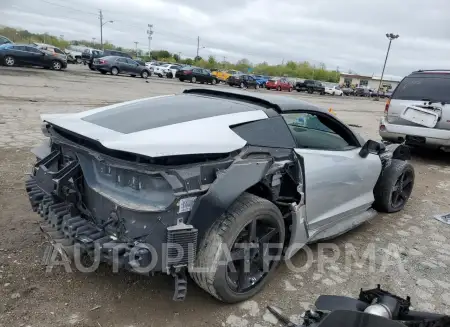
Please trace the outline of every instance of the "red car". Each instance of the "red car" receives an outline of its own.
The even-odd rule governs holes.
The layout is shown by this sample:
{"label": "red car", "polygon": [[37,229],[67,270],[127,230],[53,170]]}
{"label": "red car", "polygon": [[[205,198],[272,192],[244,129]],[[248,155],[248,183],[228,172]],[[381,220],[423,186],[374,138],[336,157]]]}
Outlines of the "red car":
{"label": "red car", "polygon": [[268,90],[275,89],[278,91],[287,90],[290,92],[291,92],[293,88],[286,78],[273,78],[275,79],[270,79],[270,80],[266,82],[266,89]]}

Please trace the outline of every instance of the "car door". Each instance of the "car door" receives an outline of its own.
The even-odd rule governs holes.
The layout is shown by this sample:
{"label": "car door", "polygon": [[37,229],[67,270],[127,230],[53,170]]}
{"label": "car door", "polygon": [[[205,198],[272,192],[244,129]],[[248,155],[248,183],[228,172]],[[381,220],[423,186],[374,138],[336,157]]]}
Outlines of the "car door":
{"label": "car door", "polygon": [[38,66],[46,66],[45,53],[37,48],[29,46],[25,46],[25,50],[28,54],[27,56],[28,60],[27,60],[30,64]]}
{"label": "car door", "polygon": [[10,55],[14,57],[17,64],[22,64],[26,65],[31,64],[29,61],[30,59],[27,52],[26,53],[25,48],[27,47],[19,45],[14,45],[10,50]]}
{"label": "car door", "polygon": [[118,66],[120,73],[128,73],[128,66],[126,58],[121,57],[116,59],[115,64]]}
{"label": "car door", "polygon": [[134,74],[139,75],[140,73],[140,68],[141,70],[139,63],[131,59],[126,58],[127,63],[129,68],[129,72]]}
{"label": "car door", "polygon": [[306,214],[308,226],[311,235],[331,227],[337,223],[367,210],[374,202],[373,188],[381,172],[381,161],[378,155],[370,154],[365,158],[360,157],[361,144],[358,139],[350,129],[336,119],[325,113],[296,111],[296,112],[282,114],[297,144],[295,151],[303,159],[305,174],[306,200]]}
{"label": "car door", "polygon": [[202,76],[203,80],[202,81],[206,83],[211,83],[212,81],[212,76],[210,70],[204,69],[202,69]]}

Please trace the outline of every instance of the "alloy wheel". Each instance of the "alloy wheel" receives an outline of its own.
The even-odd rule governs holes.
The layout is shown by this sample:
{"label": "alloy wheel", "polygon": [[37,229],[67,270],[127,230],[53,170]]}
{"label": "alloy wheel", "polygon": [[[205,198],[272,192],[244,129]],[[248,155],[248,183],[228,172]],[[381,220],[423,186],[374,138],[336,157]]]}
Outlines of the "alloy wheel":
{"label": "alloy wheel", "polygon": [[226,276],[227,283],[234,292],[239,293],[246,293],[258,285],[268,274],[271,269],[277,262],[274,258],[281,255],[282,247],[280,236],[280,231],[275,221],[271,221],[271,217],[267,216],[254,219],[243,228],[236,239],[230,251],[230,255],[231,261],[228,262]]}
{"label": "alloy wheel", "polygon": [[52,67],[53,65],[53,69],[55,70],[59,70],[61,69],[61,65],[58,61],[54,61]]}
{"label": "alloy wheel", "polygon": [[15,62],[13,57],[12,57],[9,56],[5,58],[5,64],[8,66],[13,66]]}
{"label": "alloy wheel", "polygon": [[407,170],[400,175],[395,184],[391,195],[392,207],[397,208],[402,207],[409,197],[412,191],[413,183],[413,175],[411,171]]}

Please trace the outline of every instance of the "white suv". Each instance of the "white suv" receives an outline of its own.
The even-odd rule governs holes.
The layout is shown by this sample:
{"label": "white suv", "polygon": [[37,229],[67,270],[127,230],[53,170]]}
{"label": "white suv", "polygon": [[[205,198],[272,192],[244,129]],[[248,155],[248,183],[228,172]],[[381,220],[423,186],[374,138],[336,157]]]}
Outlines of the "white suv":
{"label": "white suv", "polygon": [[400,83],[386,104],[384,116],[380,122],[379,131],[380,135],[383,139],[391,142],[400,143],[404,142],[408,145],[428,147],[450,151],[450,70],[419,70],[404,78]]}

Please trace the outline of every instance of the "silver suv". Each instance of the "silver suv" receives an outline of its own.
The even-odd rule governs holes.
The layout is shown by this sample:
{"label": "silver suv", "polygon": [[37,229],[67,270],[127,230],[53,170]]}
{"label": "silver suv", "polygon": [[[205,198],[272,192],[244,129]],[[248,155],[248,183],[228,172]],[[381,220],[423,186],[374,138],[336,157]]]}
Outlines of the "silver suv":
{"label": "silver suv", "polygon": [[396,143],[400,143],[404,142],[408,145],[428,147],[450,151],[450,70],[420,70],[410,74],[402,80],[386,104],[384,115],[380,122],[379,131],[381,137],[385,140]]}

